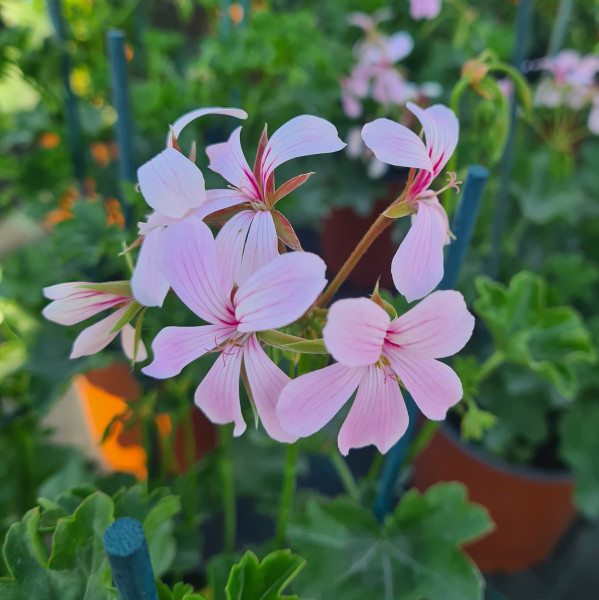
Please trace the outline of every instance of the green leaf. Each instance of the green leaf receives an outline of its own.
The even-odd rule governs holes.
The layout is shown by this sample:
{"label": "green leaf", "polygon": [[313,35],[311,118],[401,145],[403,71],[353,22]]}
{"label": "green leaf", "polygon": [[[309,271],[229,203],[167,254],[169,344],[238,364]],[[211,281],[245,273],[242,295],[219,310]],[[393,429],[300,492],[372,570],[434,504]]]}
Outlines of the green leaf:
{"label": "green leaf", "polygon": [[164,583],[156,581],[159,600],[206,600],[204,596],[193,591],[193,586],[179,582],[178,581],[172,589]]}
{"label": "green leaf", "polygon": [[305,564],[305,560],[293,554],[288,550],[279,550],[269,554],[260,563],[255,554],[249,551],[242,557],[241,561],[232,568],[229,577],[225,590],[227,600],[299,600],[298,596],[281,596],[282,592],[296,576]]}
{"label": "green leaf", "polygon": [[574,471],[576,475],[575,488],[575,501],[580,510],[588,517],[592,519],[599,517],[599,462],[596,458],[599,454],[599,405],[594,401],[576,402],[560,421],[560,431],[561,441],[559,450],[562,458]]}
{"label": "green leaf", "polygon": [[288,532],[292,547],[307,559],[306,567],[298,579],[297,588],[301,593],[318,600],[337,598],[348,600],[380,599],[423,600],[482,600],[484,583],[481,574],[459,548],[462,543],[477,538],[491,529],[492,524],[485,509],[467,501],[465,488],[460,483],[437,484],[422,495],[413,489],[405,494],[395,512],[381,525],[370,510],[343,498],[332,501],[312,500],[308,505],[307,514],[289,527]]}
{"label": "green leaf", "polygon": [[498,349],[503,352],[508,360],[531,370],[552,383],[565,398],[572,398],[579,387],[576,370],[581,364],[593,362],[596,358],[595,350],[590,335],[578,313],[572,307],[547,307],[547,283],[540,277],[525,270],[513,277],[508,287],[484,277],[478,277],[475,282],[479,295],[474,305],[476,313],[484,320]]}
{"label": "green leaf", "polygon": [[52,540],[52,550],[49,558],[39,530],[40,522],[40,509],[36,508],[29,511],[21,521],[10,528],[4,546],[4,558],[10,573],[10,577],[0,579],[0,600],[117,600],[117,593],[104,585],[104,573],[107,567],[107,561],[102,541],[102,535],[112,520],[113,506],[112,499],[98,491],[85,499],[72,516],[66,517],[58,521]]}

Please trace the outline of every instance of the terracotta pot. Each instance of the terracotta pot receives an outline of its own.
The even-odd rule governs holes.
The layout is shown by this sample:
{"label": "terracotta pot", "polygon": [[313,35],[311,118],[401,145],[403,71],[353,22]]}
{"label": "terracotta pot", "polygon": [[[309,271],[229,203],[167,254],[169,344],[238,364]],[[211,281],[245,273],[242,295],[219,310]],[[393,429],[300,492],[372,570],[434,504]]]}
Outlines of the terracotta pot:
{"label": "terracotta pot", "polygon": [[438,431],[427,448],[414,461],[414,486],[421,491],[440,481],[461,481],[468,487],[470,500],[486,507],[496,525],[495,531],[464,548],[482,570],[487,573],[496,571],[511,572],[519,571],[549,557],[555,545],[571,523],[576,513],[573,501],[573,478],[570,474],[517,467],[496,459],[484,457],[474,446],[462,442],[456,432],[445,424]]}
{"label": "terracotta pot", "polygon": [[[140,480],[147,479],[146,454],[142,444],[142,430],[141,423],[137,423],[125,431],[123,421],[119,420],[114,424],[111,433],[102,444],[102,437],[106,428],[113,419],[127,410],[127,401],[134,400],[139,397],[140,389],[139,384],[130,371],[128,365],[121,363],[115,363],[104,369],[94,370],[74,378],[73,384],[77,393],[90,438],[98,450],[98,457],[107,469],[132,473]],[[215,446],[216,440],[215,428],[195,406],[191,405],[190,416],[194,438],[194,461],[199,460],[204,454]],[[170,416],[164,414],[160,414],[155,417],[159,435],[162,440],[174,434],[173,446],[176,463],[172,469],[181,472],[192,466],[185,461],[184,427],[178,426],[173,434]]]}
{"label": "terracotta pot", "polygon": [[[387,196],[377,200],[368,216],[357,215],[351,207],[334,208],[324,222],[321,234],[321,245],[324,259],[327,265],[329,274],[337,273],[345,261],[379,214],[385,210],[401,190],[401,183],[394,182],[389,184]],[[378,237],[355,267],[348,277],[348,281],[359,288],[372,290],[379,275],[381,287],[392,289],[393,285],[390,269],[391,262],[397,249],[391,238],[392,228],[388,227]]]}

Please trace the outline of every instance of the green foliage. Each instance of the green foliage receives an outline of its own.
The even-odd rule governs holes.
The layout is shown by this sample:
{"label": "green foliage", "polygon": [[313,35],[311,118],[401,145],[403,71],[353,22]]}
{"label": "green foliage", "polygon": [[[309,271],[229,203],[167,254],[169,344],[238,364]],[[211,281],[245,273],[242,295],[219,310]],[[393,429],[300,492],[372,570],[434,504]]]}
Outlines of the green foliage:
{"label": "green foliage", "polygon": [[595,519],[599,517],[599,463],[596,458],[599,452],[599,437],[597,433],[599,426],[599,405],[596,400],[596,389],[593,400],[578,402],[569,410],[560,422],[560,454],[563,459],[574,471],[576,475],[575,492],[575,500],[578,507],[587,517]]}
{"label": "green foliage", "polygon": [[[30,510],[20,522],[13,524],[8,532],[4,548],[4,559],[10,575],[0,581],[0,599],[15,600],[34,598],[53,600],[86,599],[100,600],[117,599],[116,593],[109,586],[108,565],[102,541],[103,533],[113,520],[124,516],[135,518],[142,522],[148,543],[155,574],[158,578],[170,568],[176,550],[173,529],[173,519],[181,510],[179,499],[164,488],[148,492],[143,484],[121,489],[112,497],[85,484],[58,495],[54,500],[39,498],[39,506]],[[172,592],[165,586],[161,587],[161,598],[176,600],[200,600],[200,596],[194,595],[189,586],[176,585]],[[49,549],[44,546],[43,534],[52,534],[52,543]]]}
{"label": "green foliage", "polygon": [[595,361],[595,351],[589,333],[577,312],[569,306],[547,307],[547,284],[542,278],[524,270],[513,277],[508,287],[484,277],[477,278],[476,283],[479,297],[474,306],[477,314],[483,319],[493,338],[496,347],[509,361],[527,368],[551,382],[564,397],[573,398],[578,388],[576,369],[580,364]]}
{"label": "green foliage", "polygon": [[295,595],[281,595],[283,591],[296,576],[305,564],[305,560],[298,556],[294,555],[288,550],[279,550],[269,554],[261,561],[251,552],[246,552],[239,563],[232,567],[226,587],[226,600],[301,600]]}
{"label": "green foliage", "polygon": [[72,516],[65,517],[58,522],[52,538],[51,553],[46,548],[39,531],[40,511],[38,507],[26,513],[23,520],[10,528],[4,547],[4,558],[10,572],[10,578],[0,580],[0,599],[5,600],[29,600],[33,598],[52,600],[117,600],[116,592],[108,589],[105,582],[107,561],[102,541],[102,535],[112,520],[113,506],[111,498],[96,492],[84,500]]}
{"label": "green foliage", "polygon": [[180,582],[176,583],[172,589],[171,589],[165,584],[158,580],[157,583],[158,596],[159,600],[205,600],[204,596],[193,591],[193,587],[191,585]]}
{"label": "green foliage", "polygon": [[422,495],[413,489],[406,493],[393,514],[381,525],[370,510],[343,498],[332,501],[311,500],[308,505],[307,514],[293,523],[288,532],[292,547],[306,558],[307,565],[298,579],[297,588],[299,592],[315,599],[342,598],[346,600],[369,598],[400,598],[404,600],[428,600],[478,599],[483,597],[483,581],[479,572],[459,548],[461,544],[476,538],[490,530],[492,525],[487,513],[482,507],[467,502],[465,488],[457,483],[436,485]]}

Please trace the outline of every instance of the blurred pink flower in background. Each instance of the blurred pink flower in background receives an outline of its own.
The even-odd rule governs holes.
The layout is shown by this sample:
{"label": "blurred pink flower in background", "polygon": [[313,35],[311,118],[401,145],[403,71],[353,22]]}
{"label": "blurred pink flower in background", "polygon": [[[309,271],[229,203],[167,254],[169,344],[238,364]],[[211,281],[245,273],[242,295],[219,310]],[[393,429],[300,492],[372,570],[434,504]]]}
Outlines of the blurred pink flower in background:
{"label": "blurred pink flower in background", "polygon": [[408,414],[396,376],[400,379],[424,415],[433,420],[443,420],[448,409],[460,400],[463,392],[460,380],[452,369],[436,359],[453,355],[467,343],[473,331],[474,318],[468,311],[461,294],[454,291],[440,291],[432,294],[406,313],[392,321],[386,311],[373,301],[365,298],[339,300],[331,306],[323,332],[325,344],[337,363],[292,380],[283,390],[276,410],[283,429],[298,437],[307,437],[325,426],[349,399],[358,387],[358,392],[338,435],[339,450],[346,455],[350,449],[373,444],[384,454],[403,436],[408,424]]}
{"label": "blurred pink flower in background", "polygon": [[241,435],[246,427],[240,408],[239,383],[243,365],[257,412],[268,434],[277,441],[290,442],[296,439],[281,429],[274,410],[280,393],[290,379],[265,353],[254,332],[282,327],[296,321],[316,301],[326,283],[324,261],[312,253],[292,252],[277,257],[252,273],[238,287],[233,284],[234,248],[216,243],[208,226],[194,216],[170,226],[162,236],[161,262],[170,286],[187,307],[208,324],[192,327],[165,327],[152,342],[154,361],[142,370],[146,375],[161,379],[177,375],[186,365],[210,352],[219,352],[219,356],[195,392],[195,402],[211,421],[220,424],[234,422],[234,435]]}
{"label": "blurred pink flower in background", "polygon": [[[425,109],[409,103],[406,107],[417,116],[423,127],[425,142],[408,128],[388,119],[378,119],[363,126],[362,135],[366,146],[371,149],[379,160],[388,164],[419,169],[406,189],[404,201],[414,214],[412,226],[400,245],[393,259],[391,269],[393,280],[397,289],[410,302],[423,297],[432,291],[443,277],[443,246],[450,242],[448,217],[436,196],[443,190],[433,191],[429,189],[434,180],[441,172],[456,148],[459,132],[459,123],[452,110],[442,105],[435,105]],[[456,187],[455,178],[451,175],[448,187]]]}
{"label": "blurred pink flower in background", "polygon": [[523,66],[525,70],[546,70],[553,76],[542,78],[536,89],[534,96],[534,105],[555,108],[559,106],[567,106],[576,111],[590,107],[587,124],[590,131],[599,135],[599,86],[596,80],[599,69],[599,56],[593,54],[581,55],[576,51],[567,48],[553,56],[527,62]]}
{"label": "blurred pink flower in background", "polygon": [[433,19],[437,17],[441,10],[441,0],[410,0],[410,15],[414,20]]}

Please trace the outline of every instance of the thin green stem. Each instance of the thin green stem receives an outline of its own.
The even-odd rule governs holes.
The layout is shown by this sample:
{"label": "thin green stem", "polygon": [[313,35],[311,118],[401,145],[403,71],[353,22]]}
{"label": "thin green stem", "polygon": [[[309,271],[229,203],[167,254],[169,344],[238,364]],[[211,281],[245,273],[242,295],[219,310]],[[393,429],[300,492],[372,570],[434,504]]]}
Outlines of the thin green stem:
{"label": "thin green stem", "polygon": [[384,455],[379,452],[377,452],[372,462],[368,472],[366,476],[363,481],[364,485],[367,486],[377,480],[384,460]]}
{"label": "thin green stem", "polygon": [[351,498],[357,502],[360,500],[360,491],[352,474],[343,457],[334,449],[330,456],[333,464],[346,491]]}
{"label": "thin green stem", "polygon": [[440,425],[442,421],[433,421],[427,420],[419,430],[418,433],[411,442],[406,452],[402,465],[408,464],[426,448]]}
{"label": "thin green stem", "polygon": [[481,366],[478,375],[477,379],[477,383],[481,382],[494,372],[505,360],[504,354],[500,351],[496,350]]}
{"label": "thin green stem", "polygon": [[296,488],[297,464],[299,453],[299,447],[297,443],[287,445],[286,452],[284,478],[278,517],[275,541],[275,548],[282,548],[285,541],[287,526],[291,512]]}
{"label": "thin green stem", "polygon": [[236,530],[236,507],[232,459],[232,450],[233,426],[222,426],[220,430],[220,449],[219,464],[222,481],[222,495],[224,514],[224,549],[226,553],[231,553],[235,550]]}
{"label": "thin green stem", "polygon": [[187,414],[185,414],[181,420],[183,433],[184,447],[184,459],[185,463],[183,467],[184,472],[192,468],[195,462],[196,452],[195,433],[194,431],[191,411],[194,409],[192,407]]}

